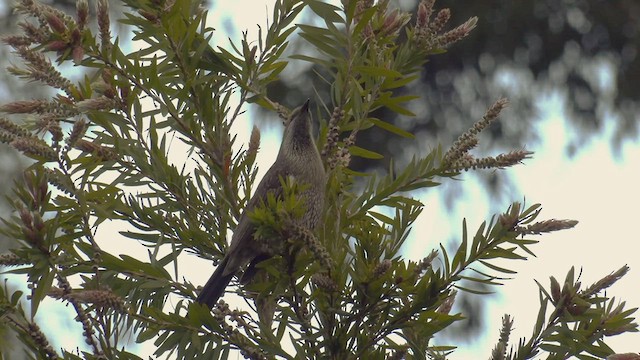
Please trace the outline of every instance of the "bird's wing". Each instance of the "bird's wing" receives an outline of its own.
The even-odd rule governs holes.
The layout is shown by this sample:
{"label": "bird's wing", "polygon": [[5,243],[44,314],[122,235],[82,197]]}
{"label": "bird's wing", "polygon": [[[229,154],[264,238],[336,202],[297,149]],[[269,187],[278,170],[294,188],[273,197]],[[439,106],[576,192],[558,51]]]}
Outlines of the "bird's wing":
{"label": "bird's wing", "polygon": [[248,215],[248,212],[252,211],[262,200],[266,200],[266,194],[272,193],[277,197],[281,196],[282,188],[279,178],[284,175],[277,167],[272,166],[267,172],[259,184],[253,196],[248,202],[240,217],[238,224],[233,234],[231,243],[225,258],[230,259],[224,272],[226,275],[237,272],[239,268],[249,263],[252,259],[260,254],[259,248],[253,242],[253,235],[255,227]]}

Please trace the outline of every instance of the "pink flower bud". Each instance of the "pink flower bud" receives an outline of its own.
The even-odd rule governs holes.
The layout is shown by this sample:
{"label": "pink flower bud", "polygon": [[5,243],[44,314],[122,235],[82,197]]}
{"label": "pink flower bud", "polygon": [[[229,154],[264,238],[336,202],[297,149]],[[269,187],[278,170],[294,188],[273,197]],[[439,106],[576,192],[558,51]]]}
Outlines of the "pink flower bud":
{"label": "pink flower bud", "polygon": [[52,12],[48,12],[50,13],[47,13],[46,18],[47,22],[53,31],[58,33],[62,33],[66,32],[66,27],[64,23],[57,15]]}

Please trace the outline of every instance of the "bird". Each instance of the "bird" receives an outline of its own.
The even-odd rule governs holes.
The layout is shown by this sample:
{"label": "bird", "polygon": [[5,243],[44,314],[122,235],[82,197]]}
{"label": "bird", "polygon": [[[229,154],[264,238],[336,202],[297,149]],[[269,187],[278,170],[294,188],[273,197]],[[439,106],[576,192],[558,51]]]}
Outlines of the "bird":
{"label": "bird", "polygon": [[275,255],[267,252],[254,235],[256,227],[248,215],[259,204],[267,201],[267,194],[272,193],[276,198],[281,198],[283,191],[282,179],[293,178],[295,182],[306,186],[299,195],[304,203],[305,211],[297,221],[300,226],[313,231],[319,222],[323,210],[326,179],[325,169],[312,134],[311,117],[309,110],[309,99],[303,105],[292,111],[288,122],[285,126],[283,137],[276,159],[258,185],[254,194],[247,203],[239,219],[226,254],[202,289],[197,297],[196,302],[207,306],[211,309],[225,292],[226,288],[234,276],[238,275],[243,267],[249,265],[241,282],[245,282],[249,271],[255,271],[255,265]]}

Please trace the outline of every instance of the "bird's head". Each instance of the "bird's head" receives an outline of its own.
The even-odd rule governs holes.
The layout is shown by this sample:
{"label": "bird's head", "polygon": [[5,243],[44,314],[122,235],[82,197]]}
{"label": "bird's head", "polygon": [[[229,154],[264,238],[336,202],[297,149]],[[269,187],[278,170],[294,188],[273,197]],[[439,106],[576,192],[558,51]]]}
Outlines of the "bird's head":
{"label": "bird's head", "polygon": [[309,111],[309,99],[303,105],[293,110],[286,125],[280,150],[281,156],[283,151],[302,152],[312,149],[315,151],[316,147],[315,143],[313,139],[311,121],[311,115]]}

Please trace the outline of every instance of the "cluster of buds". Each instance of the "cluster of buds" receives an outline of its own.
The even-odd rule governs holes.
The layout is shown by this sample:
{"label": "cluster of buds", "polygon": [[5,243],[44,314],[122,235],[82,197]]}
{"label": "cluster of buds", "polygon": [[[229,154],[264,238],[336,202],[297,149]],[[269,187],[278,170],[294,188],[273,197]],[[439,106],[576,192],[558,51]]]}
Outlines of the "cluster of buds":
{"label": "cluster of buds", "polygon": [[338,287],[336,283],[327,274],[321,273],[317,273],[311,276],[311,280],[315,285],[319,287],[330,293],[338,292]]}
{"label": "cluster of buds", "polygon": [[[399,31],[408,23],[411,17],[410,14],[402,12],[396,9],[390,12],[387,11],[388,1],[381,1],[376,4],[376,13],[372,16],[367,18],[367,23],[364,27],[362,33],[365,41],[369,41],[378,36],[390,36],[394,38],[398,35]],[[353,21],[355,25],[362,21],[364,13],[369,10],[374,6],[374,1],[370,0],[357,0]]]}
{"label": "cluster of buds", "polygon": [[501,154],[496,157],[490,157],[476,158],[467,153],[463,154],[459,159],[451,164],[451,169],[457,171],[465,170],[466,171],[480,169],[501,169],[519,164],[524,160],[530,158],[533,152],[524,150],[517,150],[502,154]]}
{"label": "cluster of buds", "polygon": [[[54,67],[46,54],[47,51],[57,51],[59,63],[69,58],[78,63],[84,59],[83,40],[88,30],[89,9],[87,0],[77,0],[76,5],[76,14],[75,18],[61,11],[33,0],[19,0],[16,6],[17,12],[28,16],[36,21],[25,20],[19,24],[24,33],[2,37],[3,42],[13,47],[17,55],[22,58],[26,66],[22,68],[10,66],[7,71],[17,76],[42,83],[63,91],[65,95],[58,95],[52,100],[33,100],[17,101],[0,106],[0,111],[13,114],[36,114],[34,133],[14,124],[4,118],[0,118],[0,142],[5,142],[28,156],[47,161],[58,161],[59,143],[64,137],[60,121],[74,117],[82,112],[123,109],[123,102],[117,94],[113,77],[108,70],[103,70],[101,80],[92,84],[93,98],[87,99],[77,87]],[[98,154],[102,159],[113,159],[114,155],[107,149],[87,142],[78,144],[84,132],[83,127],[75,127],[67,143]],[[97,11],[98,26],[103,43],[103,49],[110,44],[111,38],[107,0],[98,0]],[[37,132],[45,132],[50,134],[53,145],[36,136]],[[129,95],[127,89],[121,89],[121,96]],[[68,151],[69,146],[63,150]]]}
{"label": "cluster of buds", "polygon": [[48,341],[46,337],[39,327],[35,322],[29,322],[27,329],[28,334],[34,341],[38,345],[39,349],[43,350],[47,355],[47,359],[59,359],[59,357],[53,348]]}
{"label": "cluster of buds", "polygon": [[539,234],[563,230],[575,227],[579,221],[574,220],[560,219],[549,219],[542,221],[538,222],[525,226],[518,226],[514,229],[518,234],[525,235],[532,234],[539,235]]}
{"label": "cluster of buds", "polygon": [[398,35],[400,31],[409,21],[411,17],[409,13],[401,12],[396,9],[388,14],[383,8],[380,7],[378,21],[374,22],[376,18],[371,19],[364,28],[362,32],[363,37],[363,41],[365,44],[374,45],[374,49],[378,43],[378,39],[386,37],[390,40],[394,40]]}
{"label": "cluster of buds", "polygon": [[49,292],[48,295],[54,298],[69,301],[73,300],[78,303],[87,304],[91,304],[97,307],[119,311],[121,312],[125,310],[125,305],[122,299],[109,290],[72,290],[66,293],[62,288],[52,287]]}
{"label": "cluster of buds", "polygon": [[344,116],[344,111],[339,107],[335,107],[329,120],[328,125],[328,130],[326,142],[321,152],[321,156],[325,158],[334,152],[338,145],[340,132],[340,123]]}
{"label": "cluster of buds", "polygon": [[[520,217],[521,203],[516,202],[504,213],[499,216],[498,221],[502,227],[508,231],[514,231],[518,225],[521,221]],[[539,209],[529,216],[534,217],[538,215],[541,209]]]}
{"label": "cluster of buds", "polygon": [[98,26],[103,50],[108,50],[111,46],[110,20],[109,17],[109,0],[97,0],[97,12]]}
{"label": "cluster of buds", "polygon": [[[584,290],[580,290],[581,284],[579,281],[573,282],[572,278],[573,270],[570,272],[561,289],[559,282],[554,277],[550,277],[550,293],[551,301],[555,307],[555,313],[558,317],[565,313],[570,314],[572,320],[574,316],[585,314],[592,305],[594,297],[600,292],[611,286],[626,274],[630,270],[626,265],[618,270],[606,276]],[[597,330],[606,336],[612,336],[631,331],[637,331],[637,325],[633,321],[634,319],[627,316],[631,313],[625,309],[625,302],[621,302],[614,308],[612,303],[608,306],[604,307],[604,315],[599,321]]]}
{"label": "cluster of buds", "polygon": [[340,130],[340,123],[343,119],[346,113],[340,107],[335,107],[328,124],[327,140],[321,152],[322,156],[327,159],[327,163],[330,169],[334,169],[337,167],[346,167],[350,164],[351,155],[349,151],[349,148],[354,145],[358,131],[354,129],[347,138],[345,138],[341,145],[339,140]]}
{"label": "cluster of buds", "polygon": [[[67,79],[62,76],[52,65],[48,58],[44,56],[43,51],[56,51],[60,57],[57,61],[64,61],[69,55],[77,64],[84,58],[83,39],[83,32],[88,31],[87,26],[89,13],[87,0],[78,0],[76,4],[77,15],[75,19],[50,6],[41,4],[32,0],[20,0],[16,8],[19,12],[37,19],[38,25],[23,21],[20,25],[24,33],[20,35],[12,35],[3,37],[3,41],[14,48],[17,55],[21,57],[27,63],[27,68],[8,67],[9,72],[15,75],[38,81],[64,91],[69,99],[83,100],[79,90]],[[111,41],[108,0],[98,0],[97,5],[97,13],[98,25],[103,47],[110,47]],[[112,85],[107,85],[108,89],[103,95],[112,99],[116,96]],[[108,84],[112,82],[111,76],[104,76],[108,71],[103,74],[104,81]],[[90,104],[90,109],[94,109],[96,105]]]}
{"label": "cluster of buds", "polygon": [[[46,132],[50,133],[55,147],[58,142],[62,140],[63,136],[63,132],[60,123],[60,118],[71,116],[78,113],[62,101],[62,97],[58,97],[56,101],[36,100],[17,101],[0,106],[0,111],[12,114],[38,114],[34,124],[37,132]],[[5,118],[0,118],[0,142],[8,143],[14,148],[28,156],[39,158],[46,161],[57,161],[57,154],[53,147],[23,127]]]}
{"label": "cluster of buds", "polygon": [[49,184],[53,185],[58,190],[69,195],[73,195],[76,190],[74,185],[71,180],[67,177],[63,175],[61,171],[48,168],[44,168]]}
{"label": "cluster of buds", "polygon": [[60,275],[58,278],[59,291],[62,296],[66,296],[66,300],[73,305],[77,315],[76,320],[82,324],[83,330],[82,334],[85,339],[85,343],[92,346],[95,355],[99,358],[104,357],[104,353],[98,346],[94,337],[95,332],[91,320],[77,300],[73,297],[68,297],[74,291],[66,278]]}
{"label": "cluster of buds", "polygon": [[482,119],[475,123],[471,128],[461,135],[459,137],[454,143],[452,147],[444,154],[444,161],[450,164],[460,159],[471,150],[477,146],[478,142],[478,134],[488,127],[491,123],[495,121],[500,113],[508,104],[508,100],[503,98],[498,100],[487,110]]}
{"label": "cluster of buds", "polygon": [[437,258],[438,254],[438,250],[432,250],[431,253],[418,262],[415,271],[417,275],[421,274],[432,266],[433,261]]}
{"label": "cluster of buds", "polygon": [[630,268],[626,265],[614,272],[604,277],[593,284],[583,291],[584,296],[590,296],[598,293],[612,286],[616,282],[626,275],[630,269]]}
{"label": "cluster of buds", "polygon": [[46,132],[50,133],[53,142],[55,147],[63,138],[63,133],[62,129],[60,125],[60,121],[55,118],[51,116],[42,116],[37,120],[35,124],[38,131],[42,132]]}
{"label": "cluster of buds", "polygon": [[0,266],[19,266],[24,265],[31,264],[31,262],[13,253],[7,253],[3,254],[0,254]]}
{"label": "cluster of buds", "polygon": [[[173,7],[177,2],[174,0],[150,0],[148,9],[144,9],[138,10],[138,13],[144,17],[147,20],[155,24],[160,24],[160,20],[163,13],[170,12]],[[200,5],[197,10],[200,15],[204,10],[203,5]],[[280,15],[283,16],[283,14]]]}
{"label": "cluster of buds", "polygon": [[238,330],[234,328],[228,336],[229,342],[233,344],[239,348],[241,355],[245,358],[250,359],[263,360],[267,360],[268,358],[264,353],[261,348],[257,346]]}
{"label": "cluster of buds", "polygon": [[290,229],[290,242],[301,241],[325,269],[330,269],[334,268],[334,262],[327,250],[310,230],[305,227],[295,224],[291,224]]}
{"label": "cluster of buds", "polygon": [[4,41],[13,46],[28,46],[35,44],[42,47],[48,51],[55,51],[63,58],[70,56],[77,64],[84,58],[84,51],[82,42],[83,34],[86,28],[89,13],[87,0],[79,0],[76,5],[77,15],[76,19],[74,19],[63,12],[52,7],[32,0],[20,0],[15,9],[21,13],[37,18],[39,26],[34,25],[28,22],[21,22],[20,27],[24,30],[24,35],[17,35],[5,37]]}
{"label": "cluster of buds", "polygon": [[247,315],[247,313],[236,309],[229,312],[229,319],[237,324],[237,326],[242,328],[249,332],[252,330],[250,325],[249,324],[246,319]]}
{"label": "cluster of buds", "polygon": [[342,146],[338,150],[330,160],[329,164],[333,167],[338,167],[336,166],[344,167],[348,167],[351,159],[351,154],[349,148],[355,144],[356,138],[358,131],[356,128],[350,134],[344,141]]}
{"label": "cluster of buds", "polygon": [[114,85],[114,77],[112,71],[107,68],[102,70],[100,78],[95,81],[91,84],[91,88],[95,94],[106,97],[110,99],[116,99],[117,95],[116,89]]}
{"label": "cluster of buds", "polygon": [[14,140],[21,138],[25,138],[32,137],[31,133],[22,127],[9,120],[5,118],[0,117],[0,142],[6,143],[10,143]]}
{"label": "cluster of buds", "polygon": [[390,259],[384,259],[384,260],[377,264],[373,270],[373,280],[378,279],[381,277],[391,268],[392,262]]}
{"label": "cluster of buds", "polygon": [[620,354],[614,354],[610,355],[605,359],[608,360],[640,360],[640,353],[618,353]]}
{"label": "cluster of buds", "polygon": [[221,299],[215,305],[212,310],[213,317],[216,321],[222,328],[225,333],[230,334],[234,331],[233,327],[226,322],[226,317],[231,315],[231,310],[228,304]]}
{"label": "cluster of buds", "polygon": [[[540,212],[539,208],[526,216],[522,217],[520,212],[521,208],[521,203],[514,203],[507,211],[499,216],[498,221],[501,226],[508,231],[515,232],[518,236],[533,235],[563,230],[575,227],[579,221],[574,220],[560,219],[551,219],[529,224]],[[524,226],[520,224],[528,224]]]}
{"label": "cluster of buds", "polygon": [[42,216],[45,208],[49,200],[50,193],[48,189],[47,177],[42,175],[38,176],[35,172],[27,171],[24,175],[24,189],[27,191],[21,192],[20,202],[16,204],[19,217],[21,221],[21,228],[24,239],[29,245],[45,254],[49,253],[45,240],[47,232],[46,224]]}
{"label": "cluster of buds", "polygon": [[250,135],[249,142],[246,154],[246,156],[249,160],[250,163],[253,163],[258,152],[260,145],[261,135],[260,131],[258,127],[254,125]]}
{"label": "cluster of buds", "polygon": [[40,249],[44,252],[47,252],[45,245],[44,247],[45,231],[45,223],[40,213],[23,208],[19,209],[19,215],[22,222],[22,233],[29,244],[36,248]]}
{"label": "cluster of buds", "polygon": [[412,16],[408,13],[402,12],[395,8],[395,10],[383,16],[383,21],[380,31],[381,35],[386,36],[391,36],[395,38],[399,33],[400,29],[401,29],[408,23]]}
{"label": "cluster of buds", "polygon": [[454,304],[457,293],[457,291],[453,290],[446,298],[441,305],[437,308],[436,312],[443,314],[449,314]]}
{"label": "cluster of buds", "polygon": [[80,119],[76,121],[75,121],[73,125],[72,130],[68,138],[67,139],[67,143],[69,146],[73,146],[81,139],[82,139],[87,130],[88,126],[88,124],[84,119]]}
{"label": "cluster of buds", "polygon": [[54,115],[59,115],[63,116],[66,115],[70,116],[75,114],[69,106],[67,106],[60,97],[57,101],[51,101],[38,99],[36,100],[24,100],[11,102],[0,106],[0,111],[12,114],[45,114],[49,116]]}
{"label": "cluster of buds", "polygon": [[407,358],[408,349],[406,348],[402,348],[397,350],[396,350],[388,357],[386,357],[390,360],[401,360]]}
{"label": "cluster of buds", "polygon": [[493,157],[475,158],[469,152],[479,144],[478,135],[493,122],[494,122],[500,113],[507,105],[508,101],[503,98],[495,102],[486,112],[483,117],[457,139],[449,150],[443,155],[443,161],[451,170],[458,171],[464,170],[487,169],[491,168],[496,169],[500,169],[512,166],[520,163],[524,160],[529,158],[534,153],[524,150],[517,150],[513,151]]}
{"label": "cluster of buds", "polygon": [[92,154],[102,161],[112,161],[118,159],[118,154],[114,149],[107,147],[101,145],[84,139],[80,139],[75,142],[74,147],[79,150],[85,153]]}
{"label": "cluster of buds", "polygon": [[117,99],[110,98],[106,96],[99,96],[99,97],[83,100],[76,103],[77,108],[81,112],[97,111],[106,110],[121,109],[122,105],[120,101]]}
{"label": "cluster of buds", "polygon": [[591,305],[586,299],[587,297],[580,293],[581,282],[572,282],[567,279],[561,289],[559,282],[552,276],[550,278],[550,289],[551,301],[555,307],[558,315],[562,314],[565,311],[574,316],[583,314],[588,310]]}
{"label": "cluster of buds", "polygon": [[433,20],[431,18],[433,11],[435,0],[423,0],[419,3],[416,23],[412,39],[419,47],[428,51],[445,48],[465,38],[475,27],[477,23],[477,17],[472,17],[464,23],[449,31],[440,33],[451,17],[451,13],[449,9],[443,9],[439,11]]}
{"label": "cluster of buds", "polygon": [[513,326],[513,319],[508,315],[504,315],[502,321],[502,325],[498,342],[492,351],[490,359],[494,360],[501,359],[506,359],[506,355],[509,339]]}
{"label": "cluster of buds", "polygon": [[[355,23],[359,23],[362,18],[362,16],[366,10],[370,9],[374,4],[374,0],[348,0],[351,1],[357,1],[354,16],[354,21]],[[349,5],[345,4],[345,8],[349,7],[347,6]]]}
{"label": "cluster of buds", "polygon": [[374,60],[371,65],[387,68],[390,66],[390,54],[396,49],[398,36],[403,28],[408,24],[411,19],[411,14],[397,9],[388,11],[388,0],[375,2],[366,0],[358,0],[352,21],[355,26],[351,29],[361,28],[362,30],[355,34],[357,41],[360,45],[370,55],[364,55]]}
{"label": "cluster of buds", "polygon": [[[70,98],[74,98],[78,91],[69,79],[62,76],[45,56],[40,52],[23,45],[14,46],[16,54],[24,60],[27,65],[27,69],[18,68],[11,66],[7,67],[8,72],[14,75],[43,83],[57,89],[63,90]],[[8,42],[6,37],[4,42]]]}
{"label": "cluster of buds", "polygon": [[212,309],[213,317],[220,326],[225,334],[227,335],[227,339],[230,343],[235,345],[241,352],[241,354],[247,358],[254,359],[268,359],[260,348],[256,347],[254,343],[249,340],[237,327],[231,326],[227,320],[227,317],[236,323],[238,327],[243,328],[246,333],[250,333],[254,331],[246,320],[247,313],[239,310],[231,310],[228,304],[220,299]]}

